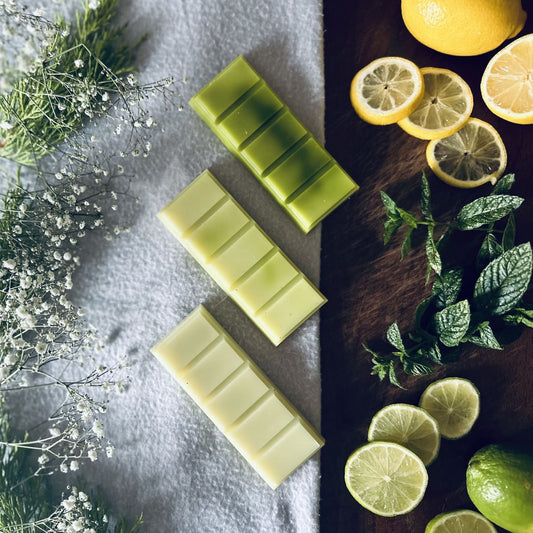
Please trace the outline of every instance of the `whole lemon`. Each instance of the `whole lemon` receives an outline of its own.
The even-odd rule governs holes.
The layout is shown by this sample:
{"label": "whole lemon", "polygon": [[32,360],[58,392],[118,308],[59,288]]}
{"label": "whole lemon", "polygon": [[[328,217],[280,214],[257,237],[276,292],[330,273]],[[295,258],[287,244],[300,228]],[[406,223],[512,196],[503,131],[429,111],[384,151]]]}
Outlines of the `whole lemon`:
{"label": "whole lemon", "polygon": [[401,6],[403,19],[410,33],[419,41],[429,47],[443,53],[460,56],[471,56],[485,53],[496,48],[507,39],[516,36],[523,28],[527,15],[521,5],[521,0],[402,0]]}
{"label": "whole lemon", "polygon": [[533,455],[507,445],[498,445],[494,444],[485,447],[477,451],[470,460],[466,474],[466,485],[469,497],[477,508],[485,517],[499,526],[514,533],[533,533]]}

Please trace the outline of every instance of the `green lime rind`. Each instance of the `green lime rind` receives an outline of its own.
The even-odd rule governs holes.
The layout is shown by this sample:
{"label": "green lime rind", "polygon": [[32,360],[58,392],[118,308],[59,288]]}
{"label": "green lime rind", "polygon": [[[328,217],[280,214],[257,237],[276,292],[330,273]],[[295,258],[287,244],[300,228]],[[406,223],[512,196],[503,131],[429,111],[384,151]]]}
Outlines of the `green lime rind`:
{"label": "green lime rind", "polygon": [[431,383],[424,391],[419,402],[419,406],[424,409],[437,420],[442,438],[453,440],[460,438],[468,434],[479,416],[480,410],[480,395],[478,390],[469,379],[455,377],[448,377]]}
{"label": "green lime rind", "polygon": [[461,509],[454,511],[440,514],[434,517],[426,526],[425,533],[471,533],[475,531],[477,533],[498,533],[493,524],[482,515],[472,510]]}
{"label": "green lime rind", "polygon": [[470,459],[466,474],[466,484],[468,495],[476,507],[485,517],[501,527],[513,533],[533,533],[533,455],[514,446],[494,444],[478,450]]}
{"label": "green lime rind", "polygon": [[353,452],[346,462],[345,473],[345,482],[349,491],[356,501],[366,509],[380,516],[392,517],[408,513],[418,505],[424,496],[428,481],[427,471],[421,459],[414,453],[405,447],[391,442],[375,441],[362,446]]}
{"label": "green lime rind", "polygon": [[368,432],[368,440],[394,442],[408,448],[421,458],[426,467],[432,463],[438,455],[441,441],[438,423],[426,410],[410,404],[396,403],[385,406],[374,415],[370,424]]}

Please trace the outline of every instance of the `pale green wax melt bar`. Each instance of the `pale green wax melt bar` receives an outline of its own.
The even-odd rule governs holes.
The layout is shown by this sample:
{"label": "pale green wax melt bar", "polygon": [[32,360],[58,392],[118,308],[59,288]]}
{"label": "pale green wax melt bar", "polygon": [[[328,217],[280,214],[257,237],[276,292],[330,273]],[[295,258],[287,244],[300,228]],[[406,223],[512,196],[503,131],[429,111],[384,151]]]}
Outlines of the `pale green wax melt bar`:
{"label": "pale green wax melt bar", "polygon": [[295,470],[323,446],[324,440],[298,412],[232,338],[225,331],[203,306],[199,306],[159,343],[152,348],[152,352],[193,399],[270,486],[274,489]]}
{"label": "pale green wax melt bar", "polygon": [[304,232],[308,232],[358,188],[357,184],[348,176],[331,156],[312,136],[243,57],[239,56],[191,99],[189,103],[231,152],[247,167],[293,219]]}
{"label": "pale green wax melt bar", "polygon": [[220,286],[247,314],[252,320],[276,346],[280,343],[326,302],[325,298],[221,185],[209,171],[204,171],[168,205],[158,213],[158,217]]}

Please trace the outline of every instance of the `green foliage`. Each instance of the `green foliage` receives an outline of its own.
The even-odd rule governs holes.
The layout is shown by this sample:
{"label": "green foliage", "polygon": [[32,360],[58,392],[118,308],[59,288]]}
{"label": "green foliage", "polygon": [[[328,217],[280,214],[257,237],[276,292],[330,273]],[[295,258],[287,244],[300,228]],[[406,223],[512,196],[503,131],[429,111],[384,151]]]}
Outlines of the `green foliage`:
{"label": "green foliage", "polygon": [[8,129],[0,130],[0,157],[12,160],[22,165],[35,166],[41,157],[54,151],[56,146],[81,127],[85,120],[106,113],[113,97],[124,93],[126,85],[122,80],[125,75],[134,71],[133,54],[136,47],[122,43],[124,26],[116,26],[112,21],[116,13],[118,0],[101,0],[97,9],[90,9],[85,2],[83,12],[78,14],[76,27],[68,30],[64,20],[58,18],[51,42],[44,51],[44,59],[37,64],[35,68],[19,79],[8,94],[0,95],[0,123],[11,124]]}
{"label": "green foliage", "polygon": [[[403,338],[396,322],[387,329],[386,338],[393,349],[389,354],[381,354],[363,346],[372,356],[372,372],[382,380],[388,378],[391,383],[400,386],[397,374],[399,366],[405,374],[416,375],[432,372],[434,365],[443,365],[456,361],[462,344],[468,343],[488,349],[502,350],[502,343],[516,339],[516,328],[533,327],[533,310],[523,301],[530,287],[533,264],[531,243],[515,244],[516,224],[513,212],[524,202],[522,198],[508,194],[514,182],[514,174],[509,174],[501,178],[490,195],[475,200],[462,207],[452,223],[435,221],[431,206],[431,193],[427,179],[422,175],[421,200],[421,217],[403,210],[385,193],[381,192],[387,215],[385,226],[385,243],[402,227],[407,227],[400,257],[404,258],[411,243],[411,235],[414,230],[425,227],[427,234],[425,247],[428,265],[426,283],[430,281],[434,272],[430,295],[417,306],[414,319],[414,330]],[[475,258],[466,258],[463,264],[448,267],[444,253],[455,232],[474,231],[486,232]],[[465,281],[465,270],[473,271],[474,282]],[[439,240],[435,243],[435,231],[445,229]],[[495,224],[505,222],[504,230],[495,230]]]}

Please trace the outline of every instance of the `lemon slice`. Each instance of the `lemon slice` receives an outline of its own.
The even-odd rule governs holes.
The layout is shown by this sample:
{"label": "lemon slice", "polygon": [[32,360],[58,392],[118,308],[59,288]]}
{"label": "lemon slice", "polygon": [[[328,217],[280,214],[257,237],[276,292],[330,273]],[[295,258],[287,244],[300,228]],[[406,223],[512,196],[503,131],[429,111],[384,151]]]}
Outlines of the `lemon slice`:
{"label": "lemon slice", "polygon": [[415,454],[406,448],[395,443],[375,441],[367,444],[354,451],[347,461],[345,469],[345,482],[348,489],[357,502],[369,511],[382,516],[395,516],[407,513],[416,507],[423,498],[427,486],[428,478],[426,469],[421,459]]}
{"label": "lemon slice", "polygon": [[399,57],[383,57],[375,60],[358,72],[352,80],[350,94],[352,105],[359,116],[364,120],[372,124],[382,125],[393,124],[406,117],[418,106],[423,96],[424,90],[423,77],[419,69],[412,61]]}
{"label": "lemon slice", "polygon": [[368,436],[368,441],[383,441],[394,442],[402,445],[414,452],[427,466],[437,457],[440,446],[440,435],[437,421],[426,411],[413,405],[397,403],[389,405],[378,411],[373,418],[369,427]]}
{"label": "lemon slice", "polygon": [[472,382],[463,378],[446,378],[434,382],[428,386],[422,395],[419,404],[424,409],[436,419],[442,436],[449,439],[456,439],[468,434],[479,415],[480,405],[479,392]]}
{"label": "lemon slice", "polygon": [[425,533],[498,533],[493,524],[480,514],[470,510],[459,510],[451,512],[440,514],[433,518],[426,526]]}
{"label": "lemon slice", "polygon": [[508,121],[520,124],[533,124],[533,34],[529,34],[514,41],[501,50],[490,60],[482,77],[481,84],[481,91],[482,97],[487,106],[494,114]]}
{"label": "lemon slice", "polygon": [[421,102],[415,110],[407,117],[399,121],[398,125],[409,134],[415,137],[428,140],[446,137],[458,131],[467,121],[471,114],[473,107],[473,97],[470,87],[459,75],[447,69],[428,67],[421,69],[424,80],[424,94]]}
{"label": "lemon slice", "polygon": [[505,169],[507,161],[507,153],[502,140],[498,133],[489,123],[471,117],[460,130],[450,136],[429,142],[426,151],[426,157],[431,170],[441,179],[450,185],[462,188],[472,188],[490,182],[494,185]]}

